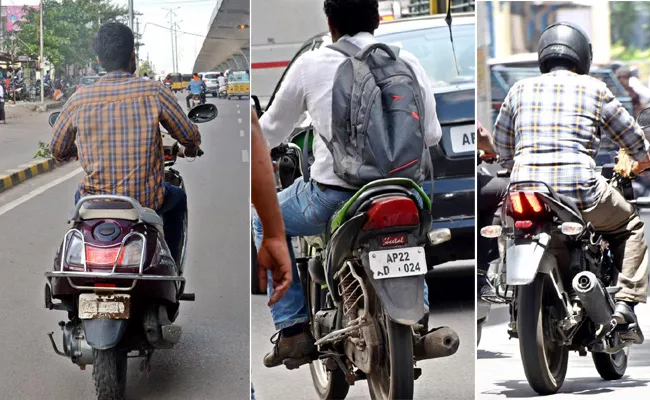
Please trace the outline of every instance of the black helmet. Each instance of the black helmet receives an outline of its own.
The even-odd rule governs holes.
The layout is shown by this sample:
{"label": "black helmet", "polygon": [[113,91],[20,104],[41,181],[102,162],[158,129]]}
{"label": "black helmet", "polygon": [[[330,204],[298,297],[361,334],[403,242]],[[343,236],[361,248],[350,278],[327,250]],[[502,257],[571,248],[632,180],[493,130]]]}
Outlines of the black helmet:
{"label": "black helmet", "polygon": [[573,24],[565,22],[560,22],[547,27],[542,33],[539,40],[538,53],[539,67],[542,73],[546,73],[550,71],[549,62],[553,60],[563,60],[568,61],[576,67],[577,74],[587,74],[590,68],[592,59],[592,48],[590,40],[583,30]]}

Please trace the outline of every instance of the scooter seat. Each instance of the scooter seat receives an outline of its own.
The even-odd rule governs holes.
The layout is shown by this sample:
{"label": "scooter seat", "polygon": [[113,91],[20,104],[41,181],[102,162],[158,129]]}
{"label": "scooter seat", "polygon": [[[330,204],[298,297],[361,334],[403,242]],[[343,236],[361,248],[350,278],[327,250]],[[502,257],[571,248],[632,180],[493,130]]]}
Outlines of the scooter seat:
{"label": "scooter seat", "polygon": [[145,223],[156,226],[163,227],[163,220],[153,209],[142,207],[143,212],[140,213],[128,203],[116,202],[93,201],[84,203],[79,210],[79,217],[81,220],[104,219],[113,219],[135,221],[141,220]]}

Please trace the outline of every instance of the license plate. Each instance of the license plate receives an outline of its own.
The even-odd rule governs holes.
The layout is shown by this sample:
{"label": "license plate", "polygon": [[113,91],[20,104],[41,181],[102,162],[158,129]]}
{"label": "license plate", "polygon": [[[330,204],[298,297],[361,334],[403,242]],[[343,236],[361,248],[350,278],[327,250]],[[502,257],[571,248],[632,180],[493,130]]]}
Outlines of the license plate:
{"label": "license plate", "polygon": [[388,250],[373,251],[369,253],[369,263],[374,279],[382,279],[422,275],[426,274],[427,269],[425,253],[423,247],[414,247],[412,248],[403,248]]}
{"label": "license plate", "polygon": [[456,126],[450,128],[450,135],[452,150],[455,154],[467,153],[476,151],[475,140],[475,132],[474,125],[465,125],[463,126]]}
{"label": "license plate", "polygon": [[79,295],[79,300],[78,313],[80,319],[128,319],[130,314],[130,295],[126,294],[106,294],[84,293]]}

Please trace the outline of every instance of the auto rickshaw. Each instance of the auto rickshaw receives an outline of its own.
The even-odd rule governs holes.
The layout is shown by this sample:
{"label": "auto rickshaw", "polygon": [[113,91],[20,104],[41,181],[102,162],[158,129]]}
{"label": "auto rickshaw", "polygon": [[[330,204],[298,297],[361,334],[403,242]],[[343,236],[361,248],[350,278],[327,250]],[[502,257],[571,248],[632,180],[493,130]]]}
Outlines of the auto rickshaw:
{"label": "auto rickshaw", "polygon": [[240,99],[245,96],[250,97],[250,79],[248,71],[231,71],[228,75],[227,79],[228,81],[228,100],[234,97],[238,97]]}
{"label": "auto rickshaw", "polygon": [[193,79],[193,74],[182,74],[183,89],[186,89],[189,85],[190,83]]}
{"label": "auto rickshaw", "polygon": [[182,75],[179,73],[172,73],[168,75],[171,77],[172,81],[172,89],[174,93],[184,90],[187,86],[187,85],[183,86]]}

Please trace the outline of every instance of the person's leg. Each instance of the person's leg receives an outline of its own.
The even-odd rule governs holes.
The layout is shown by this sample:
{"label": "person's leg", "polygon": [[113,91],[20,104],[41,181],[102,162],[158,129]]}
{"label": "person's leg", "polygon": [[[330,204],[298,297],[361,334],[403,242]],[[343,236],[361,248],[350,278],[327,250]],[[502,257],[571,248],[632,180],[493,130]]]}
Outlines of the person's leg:
{"label": "person's leg", "polygon": [[74,196],[75,206],[79,201],[81,197],[80,193],[80,189],[78,187],[77,189]]}
{"label": "person's leg", "polygon": [[506,180],[478,173],[477,186],[477,243],[477,288],[479,296],[483,298],[495,298],[497,294],[487,278],[487,272],[492,261],[499,258],[498,247],[498,239],[483,238],[480,234],[480,229],[484,227],[495,223],[498,219],[496,215],[506,193],[508,184]]}
{"label": "person's leg", "polygon": [[186,103],[188,110],[190,107],[190,99],[191,99],[193,95],[194,94],[190,93],[186,96]]}
{"label": "person's leg", "polygon": [[[281,332],[272,352],[265,357],[264,362],[267,367],[273,367],[281,364],[283,360],[288,358],[297,359],[303,358],[313,352],[313,338],[304,331],[303,326],[309,319],[309,314],[300,281],[292,245],[290,237],[317,235],[323,233],[326,228],[327,221],[340,203],[350,198],[352,193],[329,190],[321,191],[313,182],[305,183],[301,177],[295,180],[293,184],[279,193],[278,197],[287,235],[287,242],[292,263],[293,281],[287,293],[276,303],[270,307],[275,327]],[[256,245],[259,250],[263,235],[263,228],[257,212],[253,209],[252,216],[252,226]],[[269,296],[272,291],[272,280],[269,272],[269,286],[267,290]]]}
{"label": "person's leg", "polygon": [[594,208],[583,213],[584,219],[592,224],[595,230],[605,235],[612,249],[616,265],[620,267],[617,286],[621,289],[615,296],[617,304],[614,316],[619,324],[627,324],[636,323],[636,316],[633,311],[636,303],[646,303],[648,288],[648,265],[647,252],[648,248],[644,236],[644,225],[635,209],[618,191],[607,185],[605,193]]}
{"label": "person's leg", "polygon": [[164,183],[165,191],[165,195],[163,204],[157,212],[163,217],[165,240],[170,250],[171,255],[178,265],[180,254],[180,246],[185,215],[187,208],[187,200],[186,193],[178,187],[166,182]]}

